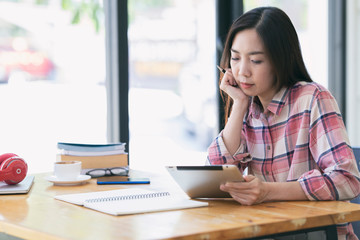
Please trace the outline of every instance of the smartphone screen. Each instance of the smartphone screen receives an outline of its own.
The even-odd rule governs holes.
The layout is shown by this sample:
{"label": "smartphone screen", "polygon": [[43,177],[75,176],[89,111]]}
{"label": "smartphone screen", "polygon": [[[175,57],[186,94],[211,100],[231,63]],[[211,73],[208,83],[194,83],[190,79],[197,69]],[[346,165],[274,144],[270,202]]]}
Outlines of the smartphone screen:
{"label": "smartphone screen", "polygon": [[148,178],[141,178],[122,176],[109,176],[107,177],[101,177],[97,179],[97,184],[150,184],[150,179]]}

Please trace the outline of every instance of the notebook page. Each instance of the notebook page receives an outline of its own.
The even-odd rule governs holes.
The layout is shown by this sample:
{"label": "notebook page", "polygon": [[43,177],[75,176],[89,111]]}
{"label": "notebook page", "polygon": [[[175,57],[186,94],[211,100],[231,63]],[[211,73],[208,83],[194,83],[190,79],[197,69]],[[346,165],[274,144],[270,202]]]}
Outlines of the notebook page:
{"label": "notebook page", "polygon": [[121,189],[115,190],[103,191],[84,193],[70,194],[60,195],[54,196],[54,198],[60,200],[74,204],[80,205],[84,205],[85,201],[88,200],[100,198],[112,197],[117,196],[124,196],[140,194],[149,193],[153,193],[153,191],[151,191],[143,189],[134,188],[131,188],[127,189]]}
{"label": "notebook page", "polygon": [[162,211],[191,208],[208,206],[208,203],[184,198],[175,198],[169,195],[164,195],[162,196],[156,196],[144,198],[122,199],[117,198],[117,199],[89,202],[85,202],[84,206],[91,209],[110,214],[115,215],[125,215],[151,212]]}

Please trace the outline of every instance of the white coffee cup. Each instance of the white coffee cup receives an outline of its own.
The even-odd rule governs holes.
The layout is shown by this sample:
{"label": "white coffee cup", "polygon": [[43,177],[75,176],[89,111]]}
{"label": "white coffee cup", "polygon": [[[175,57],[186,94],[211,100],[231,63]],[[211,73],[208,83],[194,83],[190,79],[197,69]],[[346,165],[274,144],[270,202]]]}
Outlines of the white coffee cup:
{"label": "white coffee cup", "polygon": [[57,179],[64,180],[75,180],[80,176],[81,170],[81,162],[79,161],[59,161],[54,163],[54,175]]}

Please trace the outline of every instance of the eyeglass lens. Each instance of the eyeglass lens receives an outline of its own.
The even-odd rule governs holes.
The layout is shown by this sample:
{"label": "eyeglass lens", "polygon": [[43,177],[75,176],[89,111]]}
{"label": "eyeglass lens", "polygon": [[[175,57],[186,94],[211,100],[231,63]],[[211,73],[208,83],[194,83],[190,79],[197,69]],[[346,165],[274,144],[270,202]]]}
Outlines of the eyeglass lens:
{"label": "eyeglass lens", "polygon": [[125,176],[128,174],[128,170],[126,168],[118,167],[114,167],[116,168],[111,168],[97,169],[93,169],[87,172],[86,174],[91,176],[92,177],[100,177],[110,175]]}

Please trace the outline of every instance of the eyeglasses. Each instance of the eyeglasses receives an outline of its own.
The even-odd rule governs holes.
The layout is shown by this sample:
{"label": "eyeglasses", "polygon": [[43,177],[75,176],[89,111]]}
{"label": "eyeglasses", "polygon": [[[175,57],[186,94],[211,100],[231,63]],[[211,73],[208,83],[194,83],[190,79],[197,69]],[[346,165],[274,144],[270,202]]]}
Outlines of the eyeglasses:
{"label": "eyeglasses", "polygon": [[111,175],[118,176],[127,176],[129,171],[128,168],[129,167],[115,167],[113,168],[104,168],[92,169],[87,172],[86,171],[86,175],[90,175],[93,178],[101,177],[106,176],[113,176]]}

